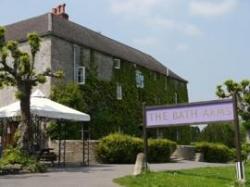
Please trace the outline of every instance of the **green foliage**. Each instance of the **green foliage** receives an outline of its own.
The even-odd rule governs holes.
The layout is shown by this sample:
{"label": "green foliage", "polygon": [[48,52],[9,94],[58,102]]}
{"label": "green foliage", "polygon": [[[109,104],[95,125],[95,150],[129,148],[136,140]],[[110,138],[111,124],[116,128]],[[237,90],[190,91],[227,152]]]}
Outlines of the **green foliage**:
{"label": "green foliage", "polygon": [[50,137],[52,140],[54,139],[58,140],[61,135],[62,140],[63,139],[77,140],[81,139],[82,135],[81,133],[82,127],[83,124],[71,122],[66,122],[59,124],[60,123],[50,122],[47,128],[47,132]]}
{"label": "green foliage", "polygon": [[[60,72],[52,73],[48,67],[45,71],[36,72],[35,65],[35,57],[40,48],[40,44],[41,40],[37,33],[31,33],[27,35],[27,39],[31,50],[31,56],[26,52],[20,50],[18,41],[5,41],[5,32],[4,28],[0,27],[0,88],[7,86],[12,86],[16,88],[16,97],[20,100],[21,116],[21,122],[19,128],[22,129],[20,133],[20,138],[18,142],[19,146],[28,152],[31,152],[32,136],[29,135],[32,133],[31,117],[30,106],[30,99],[32,88],[42,83],[46,83],[46,77],[54,77],[58,78],[62,75]],[[10,61],[7,61],[7,57],[13,57],[8,59]]]}
{"label": "green foliage", "polygon": [[242,158],[243,160],[247,160],[248,158],[249,153],[250,155],[250,144],[249,143],[246,143],[242,144],[241,148],[241,152]]}
{"label": "green foliage", "polygon": [[[78,85],[73,83],[69,83],[66,85],[62,84],[58,84],[57,86],[52,89],[51,95],[51,99],[55,101],[73,108],[80,111],[85,112],[86,112],[87,105],[84,98],[84,93],[83,93]],[[64,122],[64,126],[60,127],[58,123],[50,123],[48,127],[47,131],[49,135],[52,139],[58,139],[59,137],[59,133],[61,133],[61,137],[65,137],[67,139],[79,139],[81,138],[81,134],[82,124],[77,123],[73,122]]]}
{"label": "green foliage", "polygon": [[77,84],[71,83],[66,84],[68,85],[63,84],[59,84],[55,87],[52,90],[51,95],[51,99],[56,101],[60,103],[71,107],[77,110],[84,111],[86,110],[86,103],[84,99],[84,93],[82,93],[80,88]]}
{"label": "green foliage", "polygon": [[164,162],[169,162],[171,154],[175,151],[176,147],[176,143],[172,141],[165,139],[149,139],[148,142],[148,161],[151,162],[155,162],[159,163]]}
{"label": "green foliage", "polygon": [[[178,94],[178,103],[188,102],[188,98],[186,84],[184,83],[149,70],[139,66],[135,66],[131,63],[121,60],[121,69],[113,69],[113,75],[110,81],[99,80],[97,76],[97,68],[94,56],[94,51],[91,49],[91,60],[90,65],[86,64],[86,84],[80,86],[80,92],[86,107],[81,109],[76,106],[75,108],[87,113],[91,115],[91,120],[89,123],[91,130],[91,138],[98,139],[114,132],[120,132],[136,136],[141,136],[142,133],[140,128],[142,123],[142,102],[145,101],[147,105],[171,104],[175,102],[174,97],[176,91]],[[191,137],[191,131],[189,127],[172,127],[164,130],[163,137],[168,139],[177,140],[177,129],[178,131],[178,143],[186,144],[190,143]],[[61,102],[61,98],[65,98],[65,96],[70,95],[71,89],[68,85],[61,86],[59,85],[54,88],[58,92],[62,92],[62,94],[52,95],[53,100]],[[137,88],[136,86],[135,73],[137,69],[143,73],[145,81],[145,88]],[[118,82],[122,87],[123,96],[122,100],[116,100],[116,87]],[[74,107],[74,101],[68,100],[70,101],[62,104]],[[150,138],[156,136],[155,130],[151,130],[149,133]],[[68,93],[62,91],[66,89]]]}
{"label": "green foliage", "polygon": [[[105,137],[101,139],[101,140],[97,147],[96,152],[96,156],[98,161],[105,163],[134,163],[136,159],[137,154],[141,152],[143,152],[143,143],[142,139],[126,135],[116,133]],[[176,143],[168,140],[166,139],[159,139],[155,140],[153,139],[149,139],[148,146],[148,158],[150,162],[167,162],[170,160],[170,156],[173,151],[174,151],[176,147]]]}
{"label": "green foliage", "polygon": [[221,98],[233,97],[231,96],[235,93],[236,93],[238,100],[238,106],[239,114],[244,122],[243,124],[247,126],[244,127],[249,128],[250,118],[250,80],[243,80],[240,82],[239,83],[232,80],[228,80],[224,82],[224,85],[221,85],[217,86],[217,89],[216,94]]}
{"label": "green foliage", "polygon": [[231,124],[213,124],[206,126],[201,132],[199,140],[200,141],[204,141],[214,143],[221,143],[226,145],[230,147],[234,147],[235,146],[234,139],[235,134],[233,125]]}
{"label": "green foliage", "polygon": [[0,170],[5,168],[9,168],[11,166],[16,165],[20,165],[22,169],[29,170],[27,171],[34,172],[42,172],[46,171],[46,167],[38,162],[37,162],[35,158],[23,152],[18,148],[9,148],[4,150],[3,157],[4,158],[0,159]]}
{"label": "green foliage", "polygon": [[27,36],[29,44],[31,47],[31,51],[32,55],[36,54],[39,50],[40,48],[40,44],[41,40],[39,36],[35,33],[33,32],[34,33],[29,33]]}
{"label": "green foliage", "polygon": [[204,154],[204,160],[207,162],[213,162],[224,163],[233,160],[234,156],[234,152],[229,148],[225,145],[223,144],[219,144],[204,142],[198,142],[200,143],[196,143],[195,146],[197,152],[200,152]]}
{"label": "green foliage", "polygon": [[[190,169],[175,171],[148,172],[138,176],[127,176],[114,179],[114,182],[122,186],[127,187],[236,187],[235,182],[235,166],[230,166],[226,167],[225,166],[221,167],[210,167]],[[250,183],[248,179],[250,178],[250,164],[245,165],[246,173],[246,184],[241,186],[249,187]]]}
{"label": "green foliage", "polygon": [[112,134],[105,137],[101,139],[99,144],[98,145],[96,150],[96,154],[97,160],[103,163],[134,163],[136,159],[137,154],[143,150],[143,142],[141,139],[133,137],[128,135],[124,135],[116,133],[117,134]]}

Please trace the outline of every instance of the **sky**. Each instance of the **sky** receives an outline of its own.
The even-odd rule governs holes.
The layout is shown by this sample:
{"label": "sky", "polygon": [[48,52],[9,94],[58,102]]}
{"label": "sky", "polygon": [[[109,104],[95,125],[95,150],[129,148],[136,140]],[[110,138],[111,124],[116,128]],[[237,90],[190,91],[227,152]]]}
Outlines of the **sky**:
{"label": "sky", "polygon": [[143,51],[151,55],[163,64],[188,81],[189,101],[195,101],[212,100],[217,98],[215,94],[216,86],[223,83],[226,79],[231,79],[239,81],[243,79],[250,79],[250,0],[88,0],[66,0],[62,1],[56,0],[43,1],[25,0],[0,0],[0,25],[4,25],[12,23],[49,12],[59,4],[66,3],[66,11],[69,15],[70,20],[96,31],[100,32],[104,35]]}

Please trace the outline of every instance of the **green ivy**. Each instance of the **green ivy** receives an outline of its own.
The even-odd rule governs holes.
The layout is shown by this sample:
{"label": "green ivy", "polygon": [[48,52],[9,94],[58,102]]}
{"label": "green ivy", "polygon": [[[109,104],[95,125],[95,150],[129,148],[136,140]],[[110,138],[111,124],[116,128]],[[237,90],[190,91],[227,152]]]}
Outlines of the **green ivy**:
{"label": "green ivy", "polygon": [[[141,136],[142,114],[142,102],[145,101],[147,105],[154,105],[171,104],[175,102],[175,92],[178,92],[178,103],[188,102],[188,97],[186,83],[174,79],[166,76],[149,70],[145,68],[125,61],[121,61],[121,69],[113,69],[113,73],[111,81],[103,81],[97,79],[97,67],[94,62],[93,51],[91,53],[91,61],[90,65],[86,65],[86,81],[85,85],[78,86],[78,90],[80,94],[76,94],[76,89],[72,84],[60,86],[56,86],[53,90],[52,94],[52,98],[57,101],[61,102],[91,115],[91,120],[89,123],[91,130],[91,135],[93,139],[100,138],[114,132],[121,132],[132,135]],[[189,143],[191,139],[191,132],[190,127],[172,127],[163,130],[164,137],[177,141],[178,143]],[[136,88],[136,70],[141,71],[144,76],[144,88]],[[121,101],[116,99],[116,86],[118,82],[122,87],[123,97]],[[149,134],[153,137],[156,135],[155,130],[150,130]],[[177,130],[180,138],[177,140]],[[72,100],[71,97],[77,97]]]}

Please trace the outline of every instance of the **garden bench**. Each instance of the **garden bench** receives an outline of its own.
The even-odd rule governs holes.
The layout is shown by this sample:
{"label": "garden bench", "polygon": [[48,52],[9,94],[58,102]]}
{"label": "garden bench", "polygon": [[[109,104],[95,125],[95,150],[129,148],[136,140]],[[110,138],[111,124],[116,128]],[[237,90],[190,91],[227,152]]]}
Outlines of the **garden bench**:
{"label": "garden bench", "polygon": [[38,157],[38,161],[50,161],[52,165],[53,167],[54,165],[54,161],[56,161],[57,157],[55,153],[53,152],[49,152],[54,149],[50,148],[45,148],[47,149],[42,149],[39,153]]}

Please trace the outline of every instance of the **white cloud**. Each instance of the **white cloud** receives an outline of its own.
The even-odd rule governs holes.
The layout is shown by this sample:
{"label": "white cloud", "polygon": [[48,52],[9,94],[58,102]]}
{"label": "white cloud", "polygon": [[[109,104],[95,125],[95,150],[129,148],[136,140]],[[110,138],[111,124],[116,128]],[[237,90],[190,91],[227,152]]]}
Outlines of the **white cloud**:
{"label": "white cloud", "polygon": [[203,33],[197,26],[192,24],[186,23],[184,23],[178,22],[172,19],[163,18],[159,17],[155,17],[146,20],[146,25],[147,25],[152,28],[161,29],[166,29],[176,31],[185,34],[189,36],[195,37],[196,36],[201,36]]}
{"label": "white cloud", "polygon": [[187,44],[183,43],[179,43],[178,45],[177,43],[176,50],[179,51],[185,51],[189,49],[189,46]]}
{"label": "white cloud", "polygon": [[190,36],[200,36],[204,33],[196,26],[191,24],[184,24],[180,29],[186,34]]}
{"label": "white cloud", "polygon": [[237,5],[237,0],[198,0],[194,0],[190,2],[189,7],[190,13],[194,15],[198,15],[207,17],[212,16],[220,16],[228,13],[235,9]]}
{"label": "white cloud", "polygon": [[145,38],[140,38],[134,39],[133,38],[132,43],[138,47],[146,47],[150,46],[148,47],[155,45],[157,45],[158,41],[157,38],[153,37],[143,37]]}
{"label": "white cloud", "polygon": [[161,4],[161,2],[165,3],[164,2],[163,0],[110,0],[111,11],[114,13],[119,14],[130,14],[143,15],[147,14],[152,11],[155,7]]}

